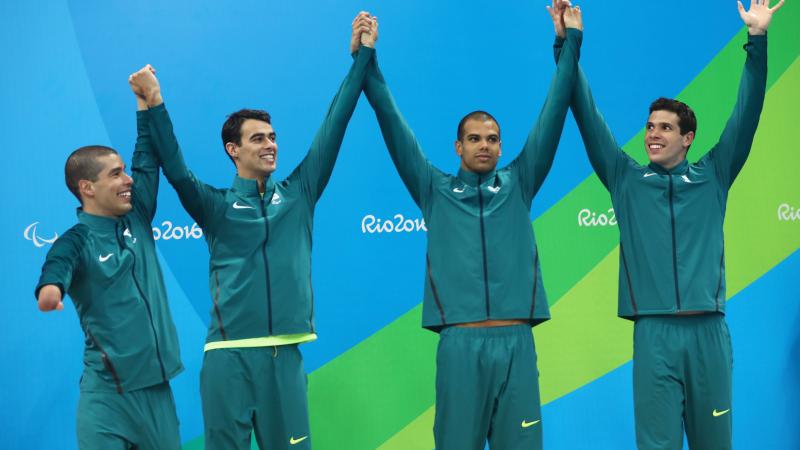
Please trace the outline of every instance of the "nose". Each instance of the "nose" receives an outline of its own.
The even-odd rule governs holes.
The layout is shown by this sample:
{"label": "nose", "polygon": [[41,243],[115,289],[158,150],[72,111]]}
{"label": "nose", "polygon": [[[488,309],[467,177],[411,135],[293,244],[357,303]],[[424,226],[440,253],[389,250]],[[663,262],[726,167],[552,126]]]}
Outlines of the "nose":
{"label": "nose", "polygon": [[126,185],[131,185],[133,181],[132,177],[129,174],[125,172],[123,172],[123,183]]}

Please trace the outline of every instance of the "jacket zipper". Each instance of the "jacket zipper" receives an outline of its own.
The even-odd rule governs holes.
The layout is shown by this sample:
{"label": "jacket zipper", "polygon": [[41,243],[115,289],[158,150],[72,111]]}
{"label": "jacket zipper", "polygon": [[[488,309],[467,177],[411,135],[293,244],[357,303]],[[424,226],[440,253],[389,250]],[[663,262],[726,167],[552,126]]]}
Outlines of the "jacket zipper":
{"label": "jacket zipper", "polygon": [[477,188],[478,192],[480,219],[480,229],[482,249],[484,282],[485,292],[486,315],[487,319],[490,317],[490,301],[488,281],[488,269],[485,236],[484,214],[482,190],[481,191],[482,178],[479,174]]}
{"label": "jacket zipper", "polygon": [[213,300],[214,304],[214,308],[218,321],[221,336],[223,340],[227,340],[226,335],[224,328],[220,310],[219,305],[220,286],[219,281],[219,272],[215,271],[215,275],[216,287],[215,295]]}
{"label": "jacket zipper", "polygon": [[681,311],[681,302],[679,288],[678,275],[677,258],[676,237],[675,220],[673,204],[673,185],[672,174],[668,174],[669,180],[669,203],[671,223],[672,241],[672,255],[674,275],[674,281],[677,307],[677,311]]}
{"label": "jacket zipper", "polygon": [[[142,289],[136,276],[136,254],[131,250],[131,254],[133,259],[132,268],[132,277],[146,308],[151,329],[153,334],[156,350],[157,358],[159,362],[161,372],[163,381],[167,381],[167,377],[159,347],[158,338],[153,321],[151,308],[149,302]],[[130,249],[125,243],[124,236],[121,239],[121,248]],[[118,239],[120,238],[118,234]]]}
{"label": "jacket zipper", "polygon": [[272,307],[271,294],[271,287],[269,266],[267,250],[267,244],[269,237],[269,222],[267,214],[266,202],[271,200],[274,195],[274,188],[268,198],[265,192],[265,194],[260,203],[265,225],[265,232],[266,234],[264,243],[262,247],[262,252],[265,266],[266,278],[265,276],[267,297],[268,315],[268,326],[269,336],[273,335]]}

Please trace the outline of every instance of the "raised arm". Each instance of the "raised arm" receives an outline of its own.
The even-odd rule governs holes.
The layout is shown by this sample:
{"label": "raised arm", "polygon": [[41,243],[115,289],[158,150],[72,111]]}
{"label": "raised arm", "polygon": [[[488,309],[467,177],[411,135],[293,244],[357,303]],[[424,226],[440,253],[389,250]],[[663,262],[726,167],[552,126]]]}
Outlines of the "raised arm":
{"label": "raised arm", "polygon": [[[578,63],[576,83],[572,92],[571,107],[578,126],[591,164],[601,182],[611,191],[616,181],[617,168],[630,159],[618,145],[594,101],[593,96],[586,77]],[[554,55],[558,63],[565,43],[566,32],[561,15],[564,8],[569,7],[569,3],[564,1],[553,1],[553,6],[548,8],[552,16],[557,36],[554,46]]]}
{"label": "raised arm", "polygon": [[[153,152],[149,126],[149,119],[146,113],[147,105],[144,92],[131,82],[131,88],[136,98],[137,108],[136,116],[137,120],[137,139],[132,160],[133,187],[132,187],[134,211],[148,223],[152,221],[156,211],[157,196],[159,183],[158,160]],[[154,71],[148,64],[142,71]],[[129,83],[133,76],[129,76]]]}
{"label": "raised arm", "polygon": [[34,294],[37,300],[39,309],[44,312],[63,310],[63,296],[69,289],[75,272],[80,263],[82,253],[88,234],[88,229],[82,225],[77,225],[56,240],[47,255]]}
{"label": "raised arm", "polygon": [[538,119],[529,134],[523,149],[511,165],[518,175],[523,191],[527,197],[525,201],[530,202],[541,186],[551,167],[560,138],[569,105],[576,76],[576,70],[582,35],[582,15],[579,8],[566,8],[564,15],[566,23],[566,39],[563,52],[558,62],[555,76],[551,82],[547,97]]}
{"label": "raised arm", "polygon": [[770,9],[768,0],[760,2],[753,0],[749,11],[745,11],[741,1],[738,5],[740,15],[748,29],[748,42],[744,47],[747,53],[738,93],[737,102],[718,142],[707,155],[714,163],[718,175],[724,186],[730,187],[747,159],[758,124],[765,96],[767,69],[767,39],[766,32],[772,18],[772,14],[783,5],[783,0]]}
{"label": "raised arm", "polygon": [[[370,104],[375,112],[386,146],[403,182],[417,205],[422,207],[421,200],[425,198],[430,189],[433,167],[425,157],[413,133],[400,112],[380,70],[377,61],[377,57],[373,57],[368,69],[364,86],[364,91]],[[364,39],[377,38],[378,26],[377,18],[373,18],[371,31],[370,35],[364,35]]]}
{"label": "raised arm", "polygon": [[187,168],[173,130],[172,123],[163,101],[160,85],[151,66],[148,65],[133,74],[128,78],[132,88],[145,102],[146,110],[139,113],[147,118],[154,152],[160,162],[163,171],[167,179],[176,191],[185,209],[202,228],[209,222],[207,218],[212,217],[216,214],[213,189],[195,178],[191,171]]}
{"label": "raised arm", "polygon": [[[306,156],[303,160],[288,178],[290,182],[300,182],[303,189],[311,202],[317,202],[328,182],[341,146],[348,123],[353,113],[362,89],[367,67],[374,54],[374,48],[368,45],[363,45],[358,48],[355,60],[334,98]],[[362,12],[357,16],[352,25],[353,35],[358,34],[367,27],[364,17],[369,15]]]}

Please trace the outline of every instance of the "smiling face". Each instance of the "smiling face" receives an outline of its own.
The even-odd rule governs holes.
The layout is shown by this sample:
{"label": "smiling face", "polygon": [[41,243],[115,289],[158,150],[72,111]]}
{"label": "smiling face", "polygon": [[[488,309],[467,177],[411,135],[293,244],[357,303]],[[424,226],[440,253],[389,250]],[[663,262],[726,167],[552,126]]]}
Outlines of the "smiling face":
{"label": "smiling face", "polygon": [[114,153],[97,157],[96,162],[102,167],[94,180],[81,179],[78,184],[84,211],[88,213],[101,216],[118,217],[128,213],[132,208],[132,200],[131,191],[133,180],[125,171],[125,165],[118,154]]}
{"label": "smiling face", "polygon": [[468,119],[463,125],[463,136],[455,142],[456,153],[461,157],[461,169],[476,173],[484,173],[489,172],[495,168],[501,155],[501,144],[499,127],[494,120]]}
{"label": "smiling face", "polygon": [[650,161],[666,169],[670,169],[681,163],[686,157],[686,153],[694,138],[693,130],[681,135],[679,124],[679,117],[676,113],[665,110],[654,110],[650,115],[646,125],[645,146]]}
{"label": "smiling face", "polygon": [[271,124],[264,121],[253,119],[246,119],[241,125],[240,131],[241,135],[241,143],[231,142],[226,143],[226,150],[236,165],[239,176],[243,178],[254,179],[264,179],[276,170],[277,162],[277,148],[276,135]]}

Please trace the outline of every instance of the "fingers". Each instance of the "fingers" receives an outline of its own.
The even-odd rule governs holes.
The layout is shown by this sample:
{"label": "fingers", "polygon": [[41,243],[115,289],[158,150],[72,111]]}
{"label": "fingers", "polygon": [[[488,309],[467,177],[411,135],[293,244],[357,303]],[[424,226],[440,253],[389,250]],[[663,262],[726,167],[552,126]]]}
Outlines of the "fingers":
{"label": "fingers", "polygon": [[[777,4],[772,8],[770,8],[770,12],[773,13],[782,7],[784,3],[784,0],[780,0],[778,4]],[[767,6],[769,6],[768,4],[767,2]]]}

